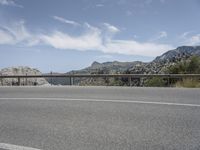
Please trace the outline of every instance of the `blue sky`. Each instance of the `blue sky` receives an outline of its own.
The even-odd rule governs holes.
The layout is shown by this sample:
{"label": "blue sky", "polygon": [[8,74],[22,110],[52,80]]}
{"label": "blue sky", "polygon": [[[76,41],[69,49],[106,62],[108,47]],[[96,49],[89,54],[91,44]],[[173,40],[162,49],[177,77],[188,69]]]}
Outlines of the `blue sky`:
{"label": "blue sky", "polygon": [[43,73],[52,71],[59,72],[66,72],[72,70],[80,69],[90,65],[94,61],[104,62],[107,61],[134,61],[138,60],[145,61],[150,61],[157,56],[171,49],[184,45],[200,45],[200,0],[0,0],[0,68],[15,66],[28,66],[40,69]]}

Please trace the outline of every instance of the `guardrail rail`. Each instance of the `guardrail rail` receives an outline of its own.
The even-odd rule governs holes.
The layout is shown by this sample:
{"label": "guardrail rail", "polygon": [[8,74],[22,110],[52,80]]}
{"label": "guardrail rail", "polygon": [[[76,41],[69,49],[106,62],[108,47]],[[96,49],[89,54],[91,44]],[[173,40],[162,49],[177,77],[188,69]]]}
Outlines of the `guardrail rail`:
{"label": "guardrail rail", "polygon": [[70,80],[70,85],[73,85],[73,82],[74,78],[110,78],[119,78],[119,77],[123,78],[127,78],[129,82],[129,85],[132,86],[132,79],[136,79],[147,78],[158,77],[168,79],[169,82],[169,79],[176,79],[191,78],[199,78],[200,80],[200,74],[43,74],[41,75],[0,75],[0,79],[2,80],[3,79],[10,78],[15,79],[13,78],[17,79],[18,83],[18,85],[21,85],[21,79],[35,78],[69,78]]}

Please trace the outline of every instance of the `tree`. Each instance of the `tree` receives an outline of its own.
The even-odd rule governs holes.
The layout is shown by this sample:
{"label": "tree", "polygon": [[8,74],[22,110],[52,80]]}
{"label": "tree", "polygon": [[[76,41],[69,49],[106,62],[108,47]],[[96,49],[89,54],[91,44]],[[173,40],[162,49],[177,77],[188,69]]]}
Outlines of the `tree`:
{"label": "tree", "polygon": [[193,56],[191,59],[190,63],[189,63],[187,71],[189,72],[187,73],[197,73],[195,74],[200,73],[200,57],[196,56]]}
{"label": "tree", "polygon": [[191,74],[200,73],[200,57],[198,56],[193,56],[188,59],[184,60],[183,60],[178,63],[174,65],[169,67],[168,69],[168,73],[171,74]]}

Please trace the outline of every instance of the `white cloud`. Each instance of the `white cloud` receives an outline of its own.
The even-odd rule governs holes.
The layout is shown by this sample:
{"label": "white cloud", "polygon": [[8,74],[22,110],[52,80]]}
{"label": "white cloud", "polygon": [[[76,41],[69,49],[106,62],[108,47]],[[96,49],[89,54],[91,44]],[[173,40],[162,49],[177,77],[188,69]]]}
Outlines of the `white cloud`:
{"label": "white cloud", "polygon": [[102,24],[106,27],[109,32],[114,33],[120,32],[120,30],[116,27],[108,23],[106,23]]}
{"label": "white cloud", "polygon": [[101,30],[98,28],[93,26],[86,22],[85,21],[84,26],[87,30],[89,32],[95,32],[99,34],[101,33]]}
{"label": "white cloud", "polygon": [[0,4],[3,5],[7,6],[11,6],[23,8],[23,6],[18,4],[16,4],[14,0],[0,0]]}
{"label": "white cloud", "polygon": [[200,45],[200,34],[196,34],[198,35],[194,35],[188,39],[188,44],[191,45]]}
{"label": "white cloud", "polygon": [[133,12],[129,10],[128,10],[125,12],[127,16],[129,16],[133,15]]}
{"label": "white cloud", "polygon": [[159,38],[163,38],[167,37],[167,32],[165,31],[161,31],[159,34]]}
{"label": "white cloud", "polygon": [[99,34],[99,32],[94,31],[86,33],[86,34],[78,36],[79,37],[75,37],[68,35],[68,34],[57,31],[56,30],[53,34],[49,35],[43,35],[41,36],[41,40],[45,43],[54,47],[58,49],[64,49],[79,50],[81,51],[94,50],[98,49],[101,45],[102,43],[101,38]]}
{"label": "white cloud", "polygon": [[29,32],[26,28],[25,25],[25,23],[22,19],[21,21],[10,23],[12,24],[6,25],[1,25],[0,34],[0,44],[13,44],[24,43],[26,45],[34,45],[38,44],[39,41],[38,41],[37,37],[30,33]]}
{"label": "white cloud", "polygon": [[20,42],[25,40],[31,37],[30,33],[28,32],[25,26],[25,23],[22,19],[21,21],[13,23],[12,24],[10,27],[4,27],[6,28],[14,35],[16,42]]}
{"label": "white cloud", "polygon": [[161,44],[152,43],[144,42],[144,43],[133,40],[112,40],[105,44],[102,50],[106,53],[116,53],[121,54],[134,55],[151,56],[155,56],[159,55],[168,50],[172,49],[173,47],[169,45]]}
{"label": "white cloud", "polygon": [[7,32],[1,29],[0,30],[0,44],[13,44],[14,40],[13,36]]}
{"label": "white cloud", "polygon": [[96,57],[98,58],[96,59],[112,59],[114,57],[111,55],[101,55]]}
{"label": "white cloud", "polygon": [[157,41],[163,38],[166,38],[168,35],[166,31],[161,31],[151,39],[149,40],[152,41]]}
{"label": "white cloud", "polygon": [[134,55],[151,56],[155,56],[159,55],[168,50],[173,48],[172,46],[163,44],[150,43],[145,43],[138,42],[134,40],[116,40],[109,38],[105,40],[107,41],[103,41],[104,38],[100,31],[102,31],[101,30],[95,27],[93,27],[88,24],[87,24],[90,29],[90,31],[84,34],[77,37],[74,37],[69,35],[65,33],[62,33],[57,31],[50,35],[43,35],[41,38],[44,43],[58,49],[62,49],[69,50],[67,49],[74,50],[78,50],[83,51],[94,50],[101,51],[107,54],[112,54],[116,53],[119,54]]}
{"label": "white cloud", "polygon": [[181,43],[185,45],[190,45],[195,46],[196,45],[200,45],[200,34],[193,34],[192,36],[192,31],[187,31],[189,32],[185,32],[181,35],[180,36],[180,40],[182,40]]}
{"label": "white cloud", "polygon": [[80,26],[80,24],[74,21],[65,19],[61,17],[57,16],[53,16],[54,19],[63,23],[68,24],[75,26]]}
{"label": "white cloud", "polygon": [[[113,35],[117,32],[119,32],[119,29],[109,24],[104,24],[108,30],[106,31],[102,28],[94,27],[87,23],[80,27],[84,29],[84,33],[77,36],[73,36],[67,33],[58,30],[53,32],[49,34],[34,34],[28,31],[23,20],[10,25],[0,27],[0,44],[23,44],[27,46],[32,46],[40,44],[48,45],[57,49],[68,50],[91,51],[100,51],[105,53],[105,55],[110,54],[119,54],[132,55],[151,56],[155,56],[159,55],[168,50],[173,48],[172,46],[164,44],[160,44],[153,42],[140,42],[136,40],[120,40],[116,39],[112,36],[108,36],[110,35],[103,32],[111,32]],[[165,37],[165,34],[161,35]]]}
{"label": "white cloud", "polygon": [[102,4],[96,4],[96,7],[104,7],[104,5]]}
{"label": "white cloud", "polygon": [[188,35],[191,34],[191,31],[186,31],[188,32],[184,32],[181,36],[180,34],[180,38],[184,38],[182,39],[187,38]]}

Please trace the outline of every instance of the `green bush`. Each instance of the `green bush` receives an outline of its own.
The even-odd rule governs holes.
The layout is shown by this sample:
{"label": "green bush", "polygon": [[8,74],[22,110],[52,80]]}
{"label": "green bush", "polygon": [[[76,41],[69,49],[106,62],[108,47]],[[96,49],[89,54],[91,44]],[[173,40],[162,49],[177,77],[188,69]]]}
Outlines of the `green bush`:
{"label": "green bush", "polygon": [[148,79],[145,81],[145,86],[152,87],[162,87],[166,86],[167,82],[167,81],[162,78],[156,77],[152,77],[154,78]]}
{"label": "green bush", "polygon": [[188,73],[192,73],[196,74],[200,73],[200,57],[196,56],[193,56],[191,59],[191,60],[188,65],[187,71]]}
{"label": "green bush", "polygon": [[169,67],[168,69],[168,73],[171,74],[195,74],[200,73],[200,57],[198,56],[192,56],[192,57],[186,60],[183,60],[178,63],[174,65]]}
{"label": "green bush", "polygon": [[[200,57],[198,56],[193,56],[188,59],[184,60],[183,60],[176,64],[168,68],[168,73],[171,74],[199,74],[200,72]],[[181,81],[173,82],[172,83],[173,85],[174,83],[176,87],[186,87],[191,88],[200,87],[200,83],[198,79],[194,79],[186,78]]]}

